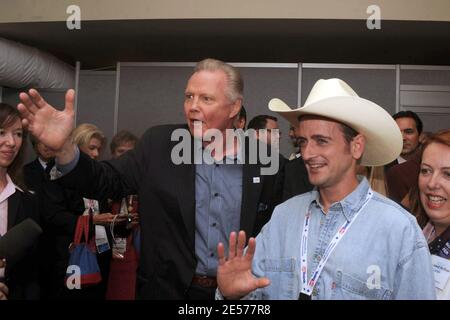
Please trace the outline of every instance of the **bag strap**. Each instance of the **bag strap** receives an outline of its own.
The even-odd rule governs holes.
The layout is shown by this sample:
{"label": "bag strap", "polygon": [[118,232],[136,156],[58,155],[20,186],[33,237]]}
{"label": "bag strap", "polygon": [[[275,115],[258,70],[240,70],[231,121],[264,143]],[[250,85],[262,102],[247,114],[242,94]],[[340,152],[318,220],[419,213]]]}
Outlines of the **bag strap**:
{"label": "bag strap", "polygon": [[84,215],[83,218],[84,218],[83,223],[83,228],[85,240],[85,243],[88,243],[89,241],[89,225],[90,215]]}
{"label": "bag strap", "polygon": [[76,245],[80,244],[81,239],[83,231],[83,216],[79,216],[77,219],[77,223],[76,225],[74,239],[73,243]]}

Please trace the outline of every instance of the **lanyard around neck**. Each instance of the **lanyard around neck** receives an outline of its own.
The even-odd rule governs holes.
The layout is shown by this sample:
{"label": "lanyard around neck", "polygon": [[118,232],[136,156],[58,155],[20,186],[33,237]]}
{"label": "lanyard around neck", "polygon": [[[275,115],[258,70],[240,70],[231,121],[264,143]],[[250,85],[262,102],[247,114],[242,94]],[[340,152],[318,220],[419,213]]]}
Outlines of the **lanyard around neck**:
{"label": "lanyard around neck", "polygon": [[307,282],[307,252],[308,236],[310,221],[311,212],[309,208],[308,209],[305,216],[301,241],[301,274],[302,288],[301,292],[309,296],[312,294],[312,291],[328,259],[342,238],[349,229],[356,218],[372,197],[374,195],[370,187],[364,201],[364,202],[359,210],[358,210],[350,221],[345,221],[343,225],[338,230],[327,247],[324,254],[315,270],[312,274],[311,279]]}

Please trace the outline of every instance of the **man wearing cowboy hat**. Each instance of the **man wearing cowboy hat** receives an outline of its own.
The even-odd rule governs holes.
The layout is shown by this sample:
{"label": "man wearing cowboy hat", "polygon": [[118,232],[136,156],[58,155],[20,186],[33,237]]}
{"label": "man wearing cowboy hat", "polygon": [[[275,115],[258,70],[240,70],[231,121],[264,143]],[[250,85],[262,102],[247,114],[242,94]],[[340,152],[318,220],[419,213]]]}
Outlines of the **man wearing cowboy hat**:
{"label": "man wearing cowboy hat", "polygon": [[435,299],[434,283],[430,257],[425,240],[413,216],[398,205],[370,189],[368,181],[356,175],[357,164],[368,166],[384,165],[397,157],[402,149],[402,137],[397,125],[390,115],[378,105],[360,97],[344,82],[338,79],[318,80],[314,86],[304,106],[293,110],[277,98],[269,102],[269,109],[278,113],[294,124],[299,124],[299,143],[310,181],[315,187],[313,191],[292,198],[276,207],[271,219],[264,227],[256,239],[251,238],[245,251],[245,232],[231,233],[227,259],[222,242],[218,246],[219,265],[217,298],[285,299]]}

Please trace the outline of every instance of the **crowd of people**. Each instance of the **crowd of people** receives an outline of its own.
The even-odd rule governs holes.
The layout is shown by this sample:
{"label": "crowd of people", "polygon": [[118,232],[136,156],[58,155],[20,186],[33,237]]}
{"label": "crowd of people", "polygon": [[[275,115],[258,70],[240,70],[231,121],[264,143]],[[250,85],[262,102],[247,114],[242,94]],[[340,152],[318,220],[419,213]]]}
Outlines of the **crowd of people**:
{"label": "crowd of people", "polygon": [[[269,102],[269,115],[257,115],[246,124],[249,105],[244,109],[243,80],[237,68],[216,59],[206,59],[199,62],[187,82],[184,94],[185,124],[153,126],[139,139],[127,131],[118,132],[110,143],[112,160],[97,161],[107,140],[101,130],[92,124],[80,124],[74,129],[74,90],[69,90],[65,97],[65,107],[60,111],[48,104],[35,89],[21,93],[18,108],[0,103],[0,238],[29,217],[42,227],[42,234],[19,262],[12,265],[0,255],[0,299],[192,299],[450,299],[449,271],[450,245],[450,129],[424,134],[422,120],[413,111],[402,111],[392,116],[375,103],[361,97],[341,79],[317,80],[303,106],[292,108],[276,97]],[[70,262],[73,258],[75,241],[83,221],[88,221],[83,242],[95,257],[99,277],[91,283],[73,288],[68,283]],[[213,162],[187,161],[177,165],[172,158],[176,142],[171,138],[174,130],[185,130],[193,140],[193,149],[208,153]],[[279,154],[280,127],[275,114],[289,121],[293,151],[288,160]],[[271,147],[263,149],[277,157],[278,169],[275,174],[264,175],[261,170],[269,165],[261,153],[251,154],[253,141]],[[28,134],[37,156],[33,162],[23,165],[23,155]],[[248,130],[244,139],[237,139],[232,133],[235,129]],[[211,130],[221,132],[223,139],[207,139]],[[193,155],[182,155],[189,161]]]}

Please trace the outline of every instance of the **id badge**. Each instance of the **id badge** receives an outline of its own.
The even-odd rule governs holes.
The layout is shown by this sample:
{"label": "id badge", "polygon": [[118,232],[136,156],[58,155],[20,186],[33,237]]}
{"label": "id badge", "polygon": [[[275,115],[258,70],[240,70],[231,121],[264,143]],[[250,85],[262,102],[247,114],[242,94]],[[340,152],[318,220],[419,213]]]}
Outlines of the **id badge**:
{"label": "id badge", "polygon": [[450,260],[434,255],[432,255],[432,262],[434,274],[436,288],[441,289],[439,290],[444,290],[444,289],[448,282],[450,277]]}
{"label": "id badge", "polygon": [[106,228],[104,226],[96,225],[95,228],[95,240],[98,253],[100,254],[109,250],[110,248],[106,232]]}
{"label": "id badge", "polygon": [[113,243],[112,247],[113,257],[115,257],[117,259],[123,259],[126,251],[127,238],[115,238],[115,240]]}

